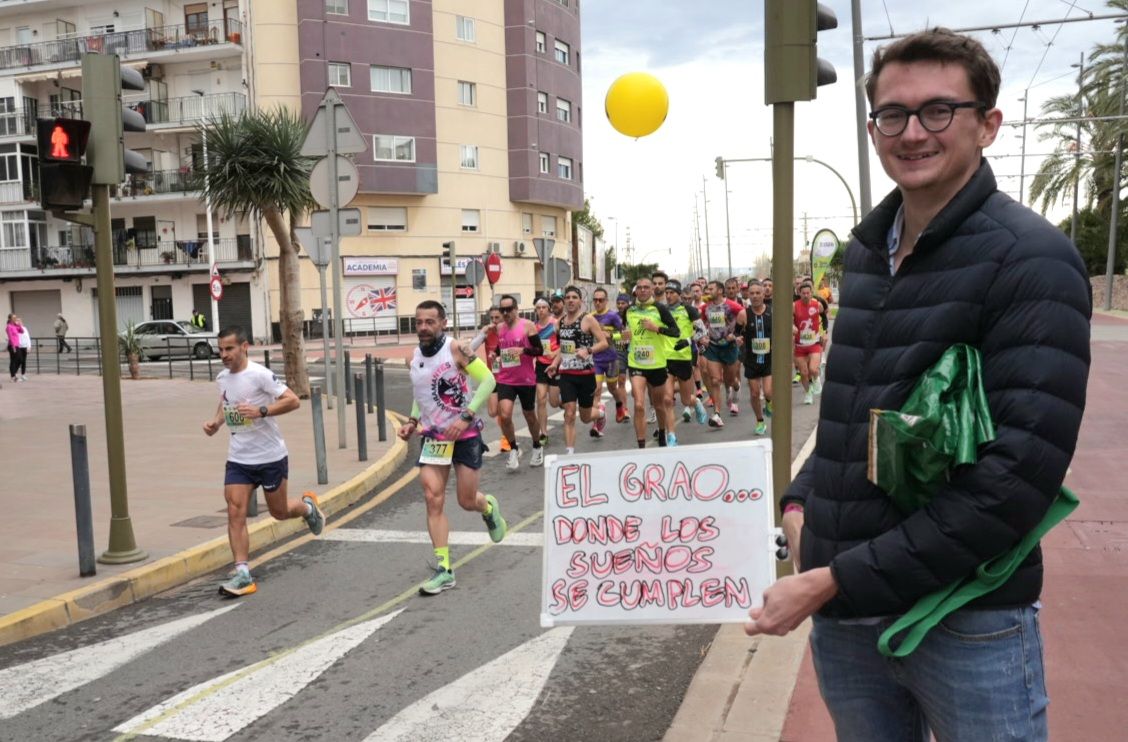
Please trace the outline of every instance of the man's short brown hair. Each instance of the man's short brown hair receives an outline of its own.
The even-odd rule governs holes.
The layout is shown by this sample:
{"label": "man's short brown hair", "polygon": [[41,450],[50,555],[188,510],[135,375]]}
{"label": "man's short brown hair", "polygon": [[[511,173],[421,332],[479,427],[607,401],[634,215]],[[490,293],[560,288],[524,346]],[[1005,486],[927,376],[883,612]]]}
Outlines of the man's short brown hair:
{"label": "man's short brown hair", "polygon": [[960,35],[942,26],[910,35],[875,50],[872,60],[871,69],[865,80],[865,87],[868,100],[872,108],[878,78],[883,67],[889,63],[938,62],[945,64],[957,64],[964,67],[977,100],[985,103],[988,109],[995,107],[1001,82],[1001,74],[994,60],[982,45],[972,37]]}

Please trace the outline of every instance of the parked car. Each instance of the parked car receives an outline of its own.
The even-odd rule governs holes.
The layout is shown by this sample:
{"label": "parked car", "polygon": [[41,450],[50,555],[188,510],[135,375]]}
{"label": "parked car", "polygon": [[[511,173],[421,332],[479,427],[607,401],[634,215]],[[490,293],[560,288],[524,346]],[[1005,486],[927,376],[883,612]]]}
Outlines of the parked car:
{"label": "parked car", "polygon": [[217,333],[194,326],[186,321],[155,320],[138,323],[133,331],[140,337],[144,356],[149,359],[156,360],[166,356],[177,358],[193,357],[202,360],[219,356],[219,347]]}

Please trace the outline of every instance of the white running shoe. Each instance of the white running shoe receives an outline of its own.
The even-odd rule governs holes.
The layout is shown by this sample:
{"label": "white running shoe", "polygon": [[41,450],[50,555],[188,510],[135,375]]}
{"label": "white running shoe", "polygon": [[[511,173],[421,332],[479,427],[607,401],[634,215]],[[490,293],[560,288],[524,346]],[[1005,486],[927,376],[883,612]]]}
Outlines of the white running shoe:
{"label": "white running shoe", "polygon": [[533,449],[529,465],[532,467],[542,466],[544,461],[544,449],[542,447]]}
{"label": "white running shoe", "polygon": [[822,391],[822,386],[821,382],[817,379],[812,380],[811,390],[814,395],[820,395]]}
{"label": "white running shoe", "polygon": [[512,470],[517,470],[519,467],[519,451],[516,449],[511,449],[508,454],[506,465],[507,469]]}
{"label": "white running shoe", "polygon": [[646,418],[647,422],[652,424],[656,422],[656,413],[652,406],[648,413]]}
{"label": "white running shoe", "polygon": [[803,404],[806,405],[812,405],[814,400],[814,395],[813,391],[808,390],[804,395]]}

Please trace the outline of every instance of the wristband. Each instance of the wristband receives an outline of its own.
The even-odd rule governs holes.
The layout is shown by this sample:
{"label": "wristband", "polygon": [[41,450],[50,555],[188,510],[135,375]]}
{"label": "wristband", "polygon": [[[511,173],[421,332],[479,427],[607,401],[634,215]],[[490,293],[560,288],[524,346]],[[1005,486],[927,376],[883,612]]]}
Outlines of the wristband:
{"label": "wristband", "polygon": [[420,422],[418,418],[413,417],[409,417],[408,419],[408,423],[414,426],[418,426],[419,422]]}
{"label": "wristband", "polygon": [[785,515],[790,512],[798,512],[802,514],[804,512],[804,508],[802,504],[791,502],[786,505],[783,510],[783,514]]}

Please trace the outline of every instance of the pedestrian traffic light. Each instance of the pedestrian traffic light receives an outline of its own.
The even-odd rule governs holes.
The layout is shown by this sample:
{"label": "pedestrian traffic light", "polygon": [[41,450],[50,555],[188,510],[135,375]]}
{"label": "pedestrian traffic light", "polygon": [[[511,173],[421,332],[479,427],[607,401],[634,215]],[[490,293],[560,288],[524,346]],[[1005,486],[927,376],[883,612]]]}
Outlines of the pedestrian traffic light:
{"label": "pedestrian traffic light", "polygon": [[765,103],[769,105],[782,102],[807,101],[815,99],[818,86],[836,82],[837,75],[833,65],[817,57],[817,35],[819,31],[837,28],[837,18],[830,8],[814,0],[765,0]]}
{"label": "pedestrian traffic light", "polygon": [[723,157],[719,156],[715,158],[716,174],[719,179],[724,180],[725,178],[725,162]]}
{"label": "pedestrian traffic light", "polygon": [[91,123],[88,162],[93,168],[93,183],[103,185],[119,185],[124,181],[126,173],[149,173],[149,165],[142,155],[124,147],[124,132],[144,132],[146,128],[145,118],[139,113],[122,105],[122,89],[145,90],[145,83],[139,71],[122,66],[116,55],[86,53],[82,58],[82,77],[84,114]]}
{"label": "pedestrian traffic light", "polygon": [[92,168],[82,162],[87,146],[91,125],[90,121],[63,118],[37,119],[37,141],[38,149],[40,202],[44,210],[81,209],[88,194],[92,176]]}

